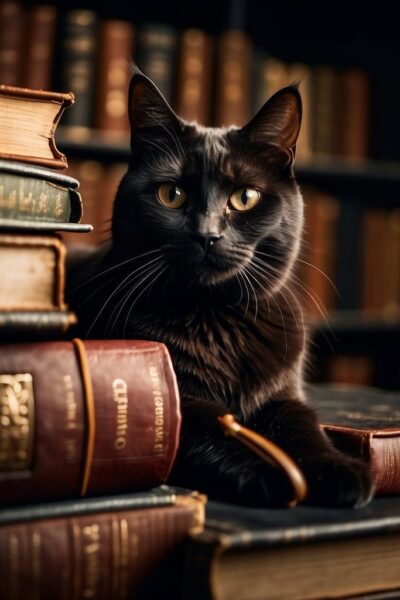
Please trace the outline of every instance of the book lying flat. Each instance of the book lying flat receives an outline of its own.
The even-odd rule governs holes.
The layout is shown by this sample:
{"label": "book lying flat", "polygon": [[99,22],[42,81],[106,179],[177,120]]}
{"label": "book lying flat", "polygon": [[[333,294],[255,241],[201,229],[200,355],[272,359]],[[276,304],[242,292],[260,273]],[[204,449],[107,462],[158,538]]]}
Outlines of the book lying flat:
{"label": "book lying flat", "polygon": [[274,510],[248,508],[213,502],[207,504],[205,532],[193,537],[187,544],[182,597],[194,600],[320,600],[324,598],[342,598],[375,593],[376,594],[400,589],[400,497],[376,499],[363,509],[328,509],[305,507]]}
{"label": "book lying flat", "polygon": [[375,480],[376,495],[391,494],[400,494],[400,392],[391,392],[369,387],[342,385],[328,385],[308,386],[307,397],[317,411],[320,423],[337,448],[356,457],[360,457],[369,463]]}

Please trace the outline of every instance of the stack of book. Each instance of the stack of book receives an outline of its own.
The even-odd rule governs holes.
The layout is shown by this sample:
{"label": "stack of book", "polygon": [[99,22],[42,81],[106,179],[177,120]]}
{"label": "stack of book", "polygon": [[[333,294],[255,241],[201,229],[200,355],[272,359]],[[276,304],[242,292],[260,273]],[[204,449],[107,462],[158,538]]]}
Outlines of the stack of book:
{"label": "stack of book", "polygon": [[79,232],[90,231],[92,226],[79,224],[82,214],[82,204],[77,180],[58,172],[67,167],[66,157],[56,149],[54,136],[56,127],[64,110],[75,102],[73,94],[54,93],[0,85],[0,268],[2,275],[2,284],[0,290],[0,338],[18,335],[26,337],[38,334],[52,336],[64,333],[76,320],[75,315],[69,311],[64,301],[65,267],[66,249],[57,232],[63,230]]}
{"label": "stack of book", "polygon": [[0,288],[0,495],[0,598],[39,598],[52,600],[62,594],[65,599],[149,597],[160,583],[173,594],[179,549],[187,533],[203,529],[205,498],[195,492],[173,489],[165,485],[177,451],[181,421],[177,383],[166,346],[155,342],[114,340],[85,341],[72,339],[68,329],[77,319],[64,302],[66,248],[58,232],[88,232],[93,227],[81,224],[82,206],[78,181],[58,171],[67,167],[66,157],[56,149],[54,133],[63,111],[74,102],[75,96],[0,85],[0,266],[2,281]]}

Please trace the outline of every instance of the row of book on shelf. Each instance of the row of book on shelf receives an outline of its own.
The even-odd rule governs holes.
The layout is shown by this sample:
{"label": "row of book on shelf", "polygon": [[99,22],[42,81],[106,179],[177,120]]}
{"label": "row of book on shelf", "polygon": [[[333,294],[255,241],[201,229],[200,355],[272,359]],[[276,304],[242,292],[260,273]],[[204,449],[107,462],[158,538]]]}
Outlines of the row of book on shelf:
{"label": "row of book on shelf", "polygon": [[[73,103],[73,95],[21,90],[0,85],[0,113],[8,116],[0,125],[0,183],[3,200],[8,198],[13,208],[0,219],[0,338],[0,597],[6,599],[57,598],[62,588],[64,598],[120,599],[165,597],[223,599],[232,597],[250,600],[262,597],[311,600],[333,592],[342,598],[361,593],[400,589],[399,561],[400,507],[396,498],[387,498],[365,510],[256,510],[210,502],[198,491],[177,489],[165,485],[179,446],[180,418],[179,393],[173,368],[166,346],[152,341],[71,339],[70,330],[77,318],[65,305],[64,291],[66,246],[59,234],[79,230],[83,238],[91,228],[79,222],[83,211],[78,180],[57,170],[68,165],[54,145],[54,130],[64,109]],[[400,493],[400,466],[398,455],[400,433],[397,395],[370,390],[342,391],[328,387],[308,390],[328,435],[343,450],[369,461],[379,495]],[[40,128],[27,131],[21,124],[35,112]],[[355,565],[338,579],[337,567]],[[51,96],[51,111],[43,110]],[[50,132],[44,145],[41,133]]]}
{"label": "row of book on shelf", "polygon": [[[56,6],[39,5],[29,9],[14,1],[0,3],[0,80],[4,83],[42,89],[79,90],[75,110],[65,115],[63,122],[65,135],[87,138],[93,129],[123,140],[129,136],[127,90],[131,72],[129,66],[133,58],[145,74],[153,80],[181,117],[207,125],[243,125],[275,91],[292,83],[299,83],[303,101],[303,123],[298,145],[298,160],[307,161],[316,156],[340,156],[360,161],[369,155],[370,90],[368,74],[357,67],[340,71],[328,65],[311,66],[301,63],[288,64],[255,47],[249,35],[242,31],[226,31],[215,37],[202,30],[190,29],[178,32],[166,24],[143,24],[138,26],[126,20],[100,19],[95,11],[77,9],[60,12]],[[25,43],[27,47],[26,53],[21,51]]]}

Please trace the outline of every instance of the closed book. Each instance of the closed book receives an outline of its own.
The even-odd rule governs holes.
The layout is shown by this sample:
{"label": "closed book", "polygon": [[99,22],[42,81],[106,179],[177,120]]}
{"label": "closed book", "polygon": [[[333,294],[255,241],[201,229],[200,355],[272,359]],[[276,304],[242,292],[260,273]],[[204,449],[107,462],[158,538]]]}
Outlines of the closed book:
{"label": "closed book", "polygon": [[0,220],[5,219],[41,222],[79,223],[82,215],[82,200],[78,191],[79,181],[73,178],[49,169],[38,167],[24,163],[0,160]]}
{"label": "closed book", "polygon": [[19,233],[0,233],[0,271],[2,275],[2,282],[0,288],[0,311],[38,311],[60,309],[65,309],[64,299],[65,279],[65,260],[66,254],[65,247],[61,240],[54,235],[34,235]]}
{"label": "closed book", "polygon": [[384,282],[386,274],[385,272],[387,263],[386,248],[387,233],[386,228],[386,210],[382,208],[368,208],[363,215],[362,224],[362,292],[361,305],[363,312],[367,313],[378,314],[382,312],[384,306],[385,288]]}
{"label": "closed book", "polygon": [[400,393],[384,391],[376,388],[357,386],[338,386],[323,385],[310,388],[308,396],[317,410],[320,422],[337,447],[343,451],[364,459],[369,463],[374,477],[377,494],[400,494]]}
{"label": "closed book", "polygon": [[134,26],[127,21],[108,19],[101,22],[99,30],[98,57],[98,75],[96,101],[96,128],[109,134],[129,137],[130,129],[128,110],[128,89],[131,76],[130,64],[132,60],[134,36]]}
{"label": "closed book", "polygon": [[347,160],[351,160],[353,163],[365,161],[368,157],[369,153],[370,97],[370,85],[368,73],[360,69],[352,68],[345,71],[341,74],[342,102],[342,106],[341,133],[339,141],[339,152],[344,155]]}
{"label": "closed book", "polygon": [[213,44],[209,34],[197,29],[186,29],[181,35],[178,67],[176,109],[179,116],[189,122],[194,121],[203,125],[209,125],[211,117],[212,91],[212,75]]}
{"label": "closed book", "polygon": [[57,148],[55,142],[55,130],[65,109],[74,103],[74,95],[70,93],[60,93],[7,86],[0,84],[0,158],[20,161],[56,169],[63,169],[68,166],[66,158]]}
{"label": "closed book", "polygon": [[29,25],[26,34],[26,41],[22,80],[24,86],[35,89],[48,90],[53,88],[52,74],[55,51],[57,20],[57,7],[44,4],[32,7],[27,14],[27,18]]}
{"label": "closed book", "polygon": [[147,23],[141,27],[138,33],[137,54],[137,62],[143,73],[151,79],[156,85],[169,103],[174,103],[176,68],[177,36],[176,31],[168,25],[159,23]]}
{"label": "closed book", "polygon": [[[145,494],[99,499],[97,511],[91,500],[81,501],[74,507],[69,505],[63,513],[63,503],[48,508],[44,505],[20,508],[24,519],[18,519],[18,509],[12,510],[14,521],[0,524],[0,596],[5,599],[25,600],[29,598],[39,597],[43,600],[53,600],[61,595],[64,600],[74,600],[78,598],[91,598],[95,600],[128,600],[133,597],[147,600],[162,594],[170,598],[177,597],[182,557],[182,544],[189,535],[201,531],[203,527],[205,497],[195,493],[178,493],[166,489],[163,494],[157,490],[150,490]],[[38,509],[42,514],[41,518],[37,516]]]}
{"label": "closed book", "polygon": [[48,339],[53,339],[65,334],[70,327],[77,324],[77,317],[73,312],[66,309],[58,309],[60,310],[22,311],[0,311],[0,340],[5,341]]}
{"label": "closed book", "polygon": [[3,345],[0,357],[1,407],[3,418],[0,423],[0,496],[2,504],[31,500],[64,498],[115,493],[149,488],[166,482],[177,449],[180,424],[180,415],[178,389],[170,358],[165,346],[155,342],[119,340],[89,341],[68,341],[9,344]]}
{"label": "closed book", "polygon": [[15,0],[7,0],[0,3],[0,83],[13,86],[21,84],[22,51],[24,34],[24,9],[21,3]]}
{"label": "closed book", "polygon": [[221,33],[217,41],[216,58],[215,103],[215,111],[214,120],[216,126],[244,125],[250,119],[251,100],[250,96],[251,84],[251,73],[252,43],[247,33],[237,30]]}
{"label": "closed book", "polygon": [[340,98],[337,88],[338,84],[338,76],[334,68],[329,65],[320,65],[314,68],[312,76],[313,88],[312,98],[313,114],[313,138],[312,143],[314,153],[324,160],[338,153],[338,132],[339,118],[338,101]]}
{"label": "closed book", "polygon": [[87,139],[90,135],[93,121],[96,87],[96,71],[95,67],[97,56],[97,34],[98,18],[96,13],[90,10],[77,9],[66,12],[61,27],[62,32],[61,45],[61,61],[60,80],[59,84],[62,89],[72,90],[76,97],[76,104],[73,111],[66,114],[63,123],[63,135],[77,139]]}
{"label": "closed book", "polygon": [[376,499],[363,509],[330,509],[303,507],[292,509],[257,509],[212,502],[207,504],[205,531],[191,538],[185,549],[186,558],[182,598],[194,600],[262,600],[316,600],[357,596],[364,594],[393,591],[400,589],[400,497]]}

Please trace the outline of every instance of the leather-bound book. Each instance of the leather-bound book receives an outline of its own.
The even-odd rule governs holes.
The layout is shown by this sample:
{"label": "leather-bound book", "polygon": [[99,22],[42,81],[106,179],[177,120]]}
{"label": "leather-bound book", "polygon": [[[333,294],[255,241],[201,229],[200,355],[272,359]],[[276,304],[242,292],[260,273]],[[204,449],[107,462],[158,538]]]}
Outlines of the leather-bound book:
{"label": "leather-bound book", "polygon": [[60,93],[0,85],[0,158],[20,161],[56,169],[65,169],[68,165],[65,155],[58,150],[55,143],[55,131],[64,110],[72,105],[75,100],[73,93]]}
{"label": "leather-bound book", "polygon": [[214,121],[216,126],[244,125],[250,119],[251,99],[251,65],[252,45],[251,40],[245,32],[235,30],[222,33],[217,41],[215,95],[215,110]]}
{"label": "leather-bound book", "polygon": [[0,84],[4,84],[12,86],[17,86],[21,84],[22,51],[25,27],[25,12],[20,2],[16,0],[6,0],[0,3]]}
{"label": "leather-bound book", "polygon": [[130,64],[132,60],[134,35],[134,26],[126,21],[109,19],[101,22],[99,29],[98,58],[98,74],[96,106],[96,128],[111,135],[124,136],[128,138],[130,130],[128,111],[128,89],[131,76]]}
{"label": "leather-bound book", "polygon": [[29,23],[26,34],[26,49],[23,66],[22,81],[23,85],[29,88],[46,90],[53,89],[52,73],[53,69],[53,62],[55,51],[55,47],[57,20],[57,8],[53,6],[43,4],[32,7],[27,14],[27,18]]}
{"label": "leather-bound book", "polygon": [[0,393],[1,403],[0,438],[0,499],[3,504],[38,500],[63,499],[89,495],[111,494],[148,488],[166,482],[178,445],[180,425],[179,395],[175,376],[167,349],[164,345],[155,342],[122,340],[90,341],[73,340],[24,344],[4,344],[0,356]]}
{"label": "leather-bound book", "polygon": [[212,92],[212,70],[213,48],[212,40],[208,34],[198,29],[188,29],[182,32],[180,43],[180,53],[178,67],[176,109],[179,116],[188,121],[194,121],[203,125],[209,125],[211,116]]}
{"label": "leather-bound book", "polygon": [[[400,497],[375,499],[365,508],[340,509],[302,506],[291,509],[271,509],[237,506],[209,501],[206,507],[205,531],[190,538],[185,547],[186,560],[183,575],[182,598],[193,600],[315,600],[354,597],[363,599],[365,594],[371,594],[371,599],[400,598]],[[398,595],[389,594],[396,590]]]}
{"label": "leather-bound book", "polygon": [[346,159],[355,162],[361,162],[367,159],[369,152],[370,106],[370,84],[367,72],[360,69],[353,68],[347,70],[341,74],[341,86],[343,94],[343,109],[340,140],[340,153],[344,155]]}
{"label": "leather-bound book", "polygon": [[72,600],[87,598],[95,600],[128,600],[132,598],[143,600],[159,597],[178,598],[183,558],[183,543],[188,536],[203,530],[205,497],[198,494],[162,487],[142,493],[45,505],[28,506],[2,511],[0,530],[0,596],[4,599],[24,600],[36,597],[42,600]]}
{"label": "leather-bound book", "polygon": [[329,158],[338,153],[338,133],[340,121],[340,112],[338,109],[338,103],[340,96],[337,90],[339,80],[335,69],[329,65],[320,65],[315,67],[312,75],[313,87],[312,99],[313,113],[313,135],[312,143],[314,154],[323,159]]}
{"label": "leather-bound book", "polygon": [[156,23],[147,23],[141,27],[138,33],[137,54],[137,62],[140,68],[156,85],[160,90],[168,102],[174,104],[175,96],[176,61],[177,43],[177,35],[175,30],[166,24]]}
{"label": "leather-bound book", "polygon": [[61,89],[71,90],[76,95],[76,104],[73,111],[65,115],[63,122],[63,133],[74,139],[87,139],[91,134],[91,128],[93,127],[96,86],[96,64],[98,48],[97,41],[97,34],[98,18],[95,12],[90,10],[76,9],[66,13],[62,24],[60,85]]}
{"label": "leather-bound book", "polygon": [[369,463],[375,480],[376,494],[400,494],[400,393],[385,391],[376,388],[360,386],[344,386],[323,385],[310,387],[308,397],[318,412],[319,420],[335,445],[342,451],[364,459]]}
{"label": "leather-bound book", "polygon": [[387,240],[386,221],[386,210],[382,208],[368,208],[363,215],[362,224],[362,292],[361,305],[363,312],[367,313],[378,314],[382,312],[384,306],[385,288],[384,282],[386,273],[387,265],[386,238]]}
{"label": "leather-bound book", "polygon": [[9,310],[0,310],[0,338],[2,342],[11,340],[18,341],[55,339],[65,334],[72,326],[77,324],[77,317],[73,312],[66,309],[58,310],[25,311]]}

